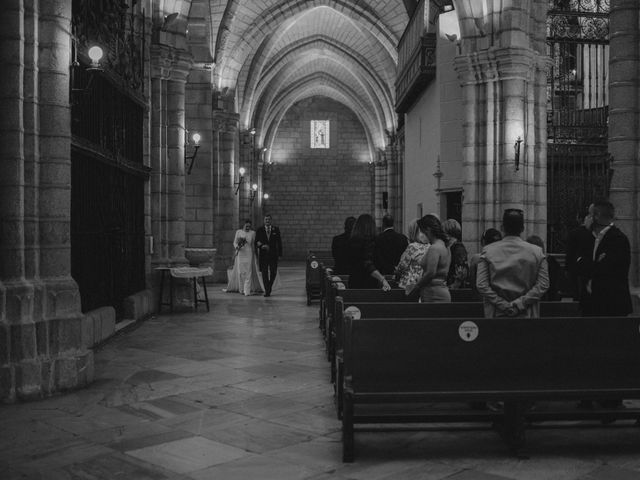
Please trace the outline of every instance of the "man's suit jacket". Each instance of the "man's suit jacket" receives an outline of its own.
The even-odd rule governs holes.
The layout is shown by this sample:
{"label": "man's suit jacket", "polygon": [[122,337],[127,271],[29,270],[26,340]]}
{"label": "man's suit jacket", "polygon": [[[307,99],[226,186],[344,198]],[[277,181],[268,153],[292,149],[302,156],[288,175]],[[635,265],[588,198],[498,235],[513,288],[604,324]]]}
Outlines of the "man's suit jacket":
{"label": "man's suit jacket", "polygon": [[375,238],[375,246],[374,263],[379,272],[383,275],[390,275],[394,273],[395,268],[398,264],[401,257],[408,245],[408,240],[406,236],[396,232],[390,227]]}
{"label": "man's suit jacket", "polygon": [[612,226],[605,234],[598,246],[594,256],[590,257],[591,303],[592,312],[584,312],[590,315],[599,315],[606,316],[610,315],[623,316],[632,312],[632,304],[629,290],[628,277],[630,265],[630,245],[627,236],[615,226]]}
{"label": "man's suit jacket", "polygon": [[346,232],[335,236],[334,236],[332,240],[331,250],[334,261],[334,267],[333,269],[335,274],[348,274],[349,256],[348,244],[350,236],[350,234]]}
{"label": "man's suit jacket", "polygon": [[[271,233],[269,237],[267,236],[266,227],[264,226],[259,227],[256,232],[255,247],[261,261],[277,261],[278,257],[282,256],[282,243],[280,231],[277,226],[271,225]],[[265,244],[270,246],[268,252],[259,247]]]}
{"label": "man's suit jacket", "polygon": [[517,236],[505,236],[502,240],[485,246],[482,252],[478,266],[476,284],[478,292],[483,296],[485,317],[503,316],[512,302],[519,308],[520,316],[531,317],[539,317],[539,302],[549,286],[548,267],[547,261],[540,247],[530,244]]}

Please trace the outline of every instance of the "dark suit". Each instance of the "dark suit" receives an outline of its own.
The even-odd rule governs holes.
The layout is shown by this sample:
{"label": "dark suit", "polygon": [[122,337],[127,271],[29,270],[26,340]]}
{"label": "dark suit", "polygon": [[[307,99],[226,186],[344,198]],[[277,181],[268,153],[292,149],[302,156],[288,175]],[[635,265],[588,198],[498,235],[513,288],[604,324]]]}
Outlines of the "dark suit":
{"label": "dark suit", "polygon": [[[282,243],[280,231],[277,226],[272,225],[270,235],[267,235],[266,227],[263,224],[256,232],[255,247],[258,255],[260,271],[261,271],[266,295],[270,295],[273,284],[277,273],[278,259],[282,254]],[[268,244],[268,249],[261,248]]]}
{"label": "dark suit", "polygon": [[595,238],[592,232],[583,226],[580,226],[570,232],[567,239],[566,258],[565,267],[569,275],[573,296],[575,300],[580,300],[582,310],[589,310],[590,306],[586,304],[591,300],[586,290],[586,284],[590,273],[590,269],[592,264],[593,250]]}
{"label": "dark suit", "polygon": [[593,255],[589,259],[589,277],[591,284],[590,307],[584,314],[594,316],[625,316],[632,312],[632,305],[628,281],[628,277],[630,265],[630,245],[627,236],[614,225],[605,234],[598,246],[593,261]]}
{"label": "dark suit", "polygon": [[346,232],[335,236],[334,235],[332,242],[331,249],[334,262],[334,266],[333,270],[335,274],[348,274],[349,256],[348,245],[350,234]]}
{"label": "dark suit", "polygon": [[408,245],[408,240],[406,236],[400,233],[395,232],[392,228],[388,228],[375,238],[375,248],[374,263],[379,272],[383,275],[390,275],[394,273],[395,268],[398,264],[401,257]]}

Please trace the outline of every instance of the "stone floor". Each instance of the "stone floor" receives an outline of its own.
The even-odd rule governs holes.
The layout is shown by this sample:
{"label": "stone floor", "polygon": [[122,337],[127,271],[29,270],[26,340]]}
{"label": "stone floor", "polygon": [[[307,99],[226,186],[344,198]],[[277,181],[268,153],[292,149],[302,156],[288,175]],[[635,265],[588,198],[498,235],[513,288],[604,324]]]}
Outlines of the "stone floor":
{"label": "stone floor", "polygon": [[211,312],[164,314],[145,321],[136,328],[116,336],[96,352],[96,382],[88,389],[38,402],[0,407],[0,479],[127,479],[267,480],[310,479],[497,480],[501,479],[616,480],[640,479],[640,429],[618,425],[590,429],[562,428],[533,430],[528,433],[529,461],[510,458],[500,438],[491,430],[434,429],[393,432],[364,432],[356,434],[357,460],[352,464],[341,463],[340,424],[335,417],[328,367],[317,322],[317,304],[307,308],[304,293],[304,269],[300,264],[281,267],[283,288],[271,297],[248,297],[222,292],[223,285],[210,286]]}

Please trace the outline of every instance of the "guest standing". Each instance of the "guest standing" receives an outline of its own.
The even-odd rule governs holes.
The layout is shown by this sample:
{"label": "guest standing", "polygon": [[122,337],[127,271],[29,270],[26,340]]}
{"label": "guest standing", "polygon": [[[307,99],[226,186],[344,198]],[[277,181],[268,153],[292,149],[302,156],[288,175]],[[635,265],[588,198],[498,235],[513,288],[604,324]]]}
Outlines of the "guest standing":
{"label": "guest standing", "polygon": [[569,277],[574,297],[574,299],[579,301],[582,312],[589,312],[592,310],[591,301],[591,297],[586,288],[589,278],[595,240],[595,237],[592,231],[594,204],[590,204],[582,225],[571,231],[567,239],[566,258],[565,267]]}
{"label": "guest standing", "polygon": [[606,200],[601,200],[594,203],[592,230],[595,237],[594,246],[589,267],[588,281],[586,287],[587,292],[590,296],[590,308],[582,314],[593,316],[625,316],[632,312],[632,305],[629,288],[628,277],[630,265],[630,243],[625,234],[614,225],[615,210],[613,204]]}
{"label": "guest standing", "polygon": [[477,278],[477,290],[483,297],[485,317],[539,317],[539,302],[549,286],[547,262],[541,248],[524,241],[520,236],[524,229],[523,211],[518,209],[506,209],[503,216],[503,230],[505,235],[503,239],[484,247],[478,267]]}
{"label": "guest standing", "polygon": [[388,282],[379,271],[374,263],[375,241],[376,226],[373,217],[368,214],[362,214],[357,219],[355,223],[348,243],[349,261],[349,288],[382,288],[382,290],[387,291],[391,288]]}
{"label": "guest standing", "polygon": [[375,254],[374,261],[376,266],[382,275],[389,275],[393,274],[396,266],[397,266],[401,256],[407,247],[409,242],[406,236],[394,230],[394,220],[392,216],[388,214],[383,216],[382,221],[382,227],[383,231],[375,238]]}
{"label": "guest standing", "polygon": [[395,270],[394,274],[400,288],[405,288],[406,291],[411,290],[411,287],[416,284],[422,276],[424,272],[423,268],[420,262],[426,253],[429,247],[428,239],[424,233],[418,227],[418,219],[413,219],[408,226],[408,236],[409,244],[403,253]]}
{"label": "guest standing", "polygon": [[242,293],[246,296],[264,292],[258,272],[258,268],[254,246],[256,233],[252,229],[252,221],[248,219],[244,221],[243,228],[236,231],[233,243],[235,251],[233,267],[229,274],[228,284],[226,290],[228,292],[238,292]]}
{"label": "guest standing", "polygon": [[451,289],[470,288],[469,277],[469,273],[468,256],[466,248],[462,242],[462,235],[460,223],[454,219],[448,219],[442,224],[443,232],[447,235],[448,239],[446,243],[451,253],[451,262],[449,271],[447,277],[447,286]]}
{"label": "guest standing", "polygon": [[282,241],[280,231],[278,227],[272,224],[272,216],[268,214],[264,216],[264,225],[257,230],[256,235],[256,248],[258,252],[259,260],[259,265],[262,276],[265,291],[264,296],[269,298],[276,278],[278,265],[278,258],[282,256]]}
{"label": "guest standing", "polygon": [[[469,280],[470,286],[476,293],[477,291],[476,281],[477,277],[477,267],[481,257],[481,253],[477,253],[472,255],[469,259]],[[481,247],[484,247],[490,244],[502,239],[502,235],[500,231],[494,228],[488,228],[483,234],[481,238]]]}
{"label": "guest standing", "polygon": [[450,268],[451,256],[450,252],[446,245],[447,236],[442,229],[442,225],[435,215],[429,214],[418,220],[418,226],[428,239],[430,246],[420,263],[424,271],[423,275],[413,288],[407,292],[408,296],[419,292],[421,302],[450,302],[451,298],[449,290],[446,284],[447,276]]}
{"label": "guest standing", "polygon": [[346,274],[348,269],[348,242],[351,235],[351,232],[356,221],[356,217],[350,216],[344,220],[344,232],[333,237],[331,248],[332,254],[334,261],[333,273],[338,274],[336,275]]}

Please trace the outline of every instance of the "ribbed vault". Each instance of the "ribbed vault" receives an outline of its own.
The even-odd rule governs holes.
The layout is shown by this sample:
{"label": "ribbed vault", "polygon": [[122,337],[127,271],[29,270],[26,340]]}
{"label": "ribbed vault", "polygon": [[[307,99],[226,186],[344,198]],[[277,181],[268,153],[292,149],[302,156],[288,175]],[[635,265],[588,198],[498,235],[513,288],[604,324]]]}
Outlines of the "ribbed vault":
{"label": "ribbed vault", "polygon": [[190,46],[207,44],[203,38],[206,34],[214,63],[213,89],[234,99],[242,129],[257,128],[260,144],[269,144],[285,111],[298,101],[316,95],[324,95],[346,105],[360,118],[367,133],[372,149],[385,147],[387,130],[392,130],[398,125],[394,111],[397,46],[408,20],[407,5],[403,0],[356,2],[345,0],[233,0],[226,2],[218,0],[165,0],[165,5],[182,11],[189,7],[193,16],[188,23]]}

